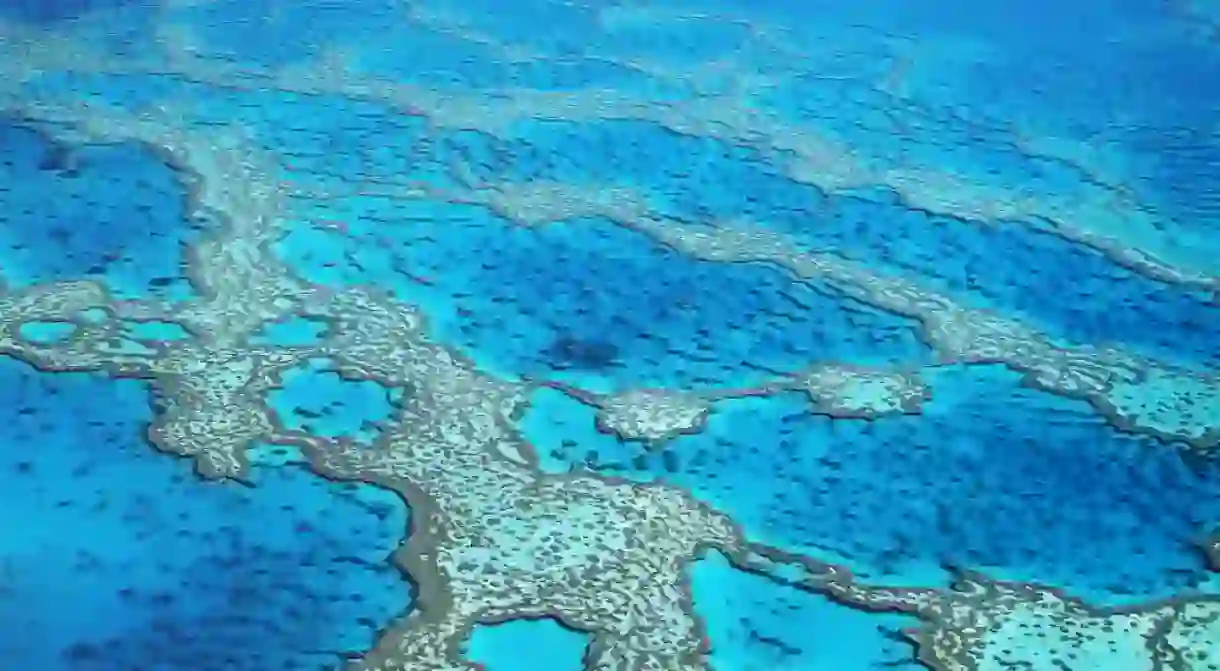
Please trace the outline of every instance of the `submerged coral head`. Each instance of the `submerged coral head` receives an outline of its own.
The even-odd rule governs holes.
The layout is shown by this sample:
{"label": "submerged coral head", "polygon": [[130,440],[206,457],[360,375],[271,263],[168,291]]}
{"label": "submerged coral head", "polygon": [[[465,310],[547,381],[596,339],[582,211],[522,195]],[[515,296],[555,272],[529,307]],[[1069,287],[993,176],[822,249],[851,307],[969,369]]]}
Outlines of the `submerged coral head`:
{"label": "submerged coral head", "polygon": [[555,339],[547,351],[547,356],[560,368],[602,369],[611,365],[619,357],[619,348],[614,344],[600,340],[589,340],[576,338],[569,336],[560,336]]}

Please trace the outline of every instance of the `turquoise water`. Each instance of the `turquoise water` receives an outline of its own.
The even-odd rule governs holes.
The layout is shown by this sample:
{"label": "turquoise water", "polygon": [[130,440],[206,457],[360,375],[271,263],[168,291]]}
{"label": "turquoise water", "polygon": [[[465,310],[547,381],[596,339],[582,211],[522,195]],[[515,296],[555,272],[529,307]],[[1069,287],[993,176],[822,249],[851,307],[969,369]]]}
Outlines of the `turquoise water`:
{"label": "turquoise water", "polygon": [[[541,668],[546,671],[577,671],[582,668],[581,660],[589,638],[579,632],[565,628],[562,624],[550,619],[537,620],[516,620],[501,624],[480,626],[473,631],[466,645],[465,655],[467,659],[485,665],[489,671],[524,671]],[[521,654],[525,645],[533,654]]]}
{"label": "turquoise water", "polygon": [[353,381],[343,379],[334,369],[333,363],[323,359],[314,359],[286,372],[279,388],[268,395],[267,403],[284,427],[330,438],[344,437],[370,443],[376,438],[380,425],[392,419],[394,403],[401,395],[401,390],[388,389],[375,382],[366,380]]}
{"label": "turquoise water", "polygon": [[1152,670],[1155,655],[1220,660],[1220,458],[1220,86],[1220,6],[1211,0],[996,4],[714,0],[703,2],[368,0],[0,0],[0,504],[0,652],[7,668],[58,671],[669,669],[680,671],[1063,668]]}
{"label": "turquoise water", "polygon": [[974,567],[1005,578],[1049,582],[1102,604],[1152,596],[1169,597],[1208,578],[1191,541],[1202,522],[1220,517],[1220,470],[1213,464],[1188,465],[1174,452],[1107,427],[1081,403],[1022,388],[1017,375],[994,368],[976,367],[939,372],[932,384],[933,399],[921,415],[862,420],[810,416],[802,393],[723,401],[714,408],[703,433],[676,438],[659,450],[599,433],[591,409],[555,391],[540,391],[522,426],[555,471],[586,470],[643,481],[662,480],[687,488],[695,497],[731,514],[752,535],[784,548],[851,559],[858,572],[885,584],[919,585],[945,565]]}
{"label": "turquoise water", "polygon": [[[823,358],[861,364],[917,364],[931,358],[916,337],[912,321],[871,308],[827,288],[803,285],[769,268],[702,262],[670,251],[649,238],[598,219],[569,220],[533,233],[480,209],[437,206],[420,210],[425,220],[398,227],[372,224],[352,228],[350,237],[295,230],[279,242],[280,257],[310,280],[332,286],[377,284],[426,309],[440,337],[491,368],[601,388],[712,386],[748,385],[800,368],[812,359]],[[386,246],[364,241],[362,235],[388,237]]]}
{"label": "turquoise water", "polygon": [[[915,622],[901,616],[877,616],[844,607],[818,595],[812,595],[755,575],[736,570],[722,556],[714,555],[698,561],[691,569],[695,609],[706,621],[712,644],[710,663],[711,669],[811,669],[830,668],[858,671],[881,668],[919,669],[906,646],[893,635]],[[833,636],[819,635],[819,632],[833,632]]]}

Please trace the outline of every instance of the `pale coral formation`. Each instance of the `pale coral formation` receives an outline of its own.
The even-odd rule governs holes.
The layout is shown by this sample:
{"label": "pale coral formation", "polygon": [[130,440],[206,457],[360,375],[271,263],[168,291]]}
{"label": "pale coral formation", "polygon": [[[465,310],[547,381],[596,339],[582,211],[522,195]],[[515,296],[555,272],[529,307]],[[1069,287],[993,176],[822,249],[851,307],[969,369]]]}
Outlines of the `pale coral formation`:
{"label": "pale coral formation", "polygon": [[700,431],[704,425],[711,408],[710,400],[695,394],[647,390],[636,390],[604,398],[599,401],[598,424],[603,431],[614,434],[625,440],[635,440],[657,442],[682,434]]}
{"label": "pale coral formation", "polygon": [[537,226],[582,216],[604,216],[618,220],[631,220],[645,213],[650,209],[645,198],[635,191],[620,187],[608,188],[584,188],[556,182],[517,184],[506,183],[490,185],[474,194],[494,211],[507,218],[526,226]]}
{"label": "pale coral formation", "polygon": [[639,668],[698,668],[702,637],[685,604],[683,568],[701,546],[732,548],[739,543],[737,530],[726,519],[694,503],[677,490],[609,482],[590,477],[551,477],[535,475],[500,457],[503,446],[521,442],[508,420],[525,399],[524,389],[479,375],[471,365],[426,340],[422,318],[407,306],[360,291],[341,294],[319,311],[332,315],[334,336],[326,344],[345,371],[413,389],[394,424],[371,448],[287,434],[278,439],[303,445],[318,470],[330,477],[376,482],[401,492],[427,519],[398,558],[430,598],[386,636],[361,666],[368,669],[463,668],[456,658],[457,646],[476,621],[551,614],[574,626],[594,633],[595,668],[617,668],[617,660],[642,655]]}
{"label": "pale coral formation", "polygon": [[1031,584],[994,582],[977,575],[966,576],[947,592],[872,588],[848,583],[833,584],[829,590],[840,599],[871,609],[916,613],[926,624],[910,634],[917,647],[920,661],[937,671],[999,671],[1016,667],[1082,669],[1182,669],[1212,671],[1218,667],[1215,631],[1220,614],[1220,601],[1211,598],[1183,599],[1124,608],[1098,609],[1059,591]]}
{"label": "pale coral formation", "polygon": [[1163,639],[1159,642],[1158,651],[1168,668],[1180,668],[1189,671],[1215,671],[1220,668],[1220,601],[1188,602],[1177,607]]}
{"label": "pale coral formation", "polygon": [[1220,413],[1212,412],[1220,389],[1220,380],[1213,375],[1179,373],[1173,367],[1112,349],[1058,344],[1032,327],[990,312],[963,307],[910,281],[875,274],[863,266],[831,256],[801,251],[801,246],[779,234],[749,231],[739,227],[688,227],[678,222],[654,220],[643,224],[641,228],[692,255],[712,261],[769,262],[783,266],[797,276],[825,280],[874,305],[922,320],[925,338],[946,362],[997,363],[1026,374],[1028,382],[1048,391],[1086,400],[1108,417],[1116,418],[1126,430],[1182,440],[1204,451],[1220,445]]}
{"label": "pale coral formation", "polygon": [[926,386],[917,376],[911,374],[834,366],[827,366],[812,370],[801,379],[801,384],[809,395],[817,411],[836,417],[849,418],[872,418],[895,414],[917,414],[931,393]]}
{"label": "pale coral formation", "polygon": [[930,625],[917,636],[922,659],[945,671],[998,670],[1016,665],[1079,668],[1155,669],[1156,664],[1149,650],[1152,637],[1172,611],[1124,613],[1105,615],[1092,613],[1080,602],[1053,593],[1020,586],[980,584],[960,604],[952,601],[936,609]]}
{"label": "pale coral formation", "polygon": [[1216,418],[1220,418],[1220,387],[1214,378],[1167,369],[1153,369],[1133,380],[1116,381],[1104,392],[1102,407],[1119,426],[1152,432],[1167,439],[1180,440],[1203,447],[1220,444],[1220,428]]}
{"label": "pale coral formation", "polygon": [[274,426],[266,402],[267,392],[276,385],[284,372],[298,365],[315,353],[309,349],[268,349],[264,348],[214,349],[188,344],[166,347],[151,369],[155,376],[154,387],[162,408],[149,430],[150,439],[160,450],[194,458],[199,475],[210,478],[243,478],[249,465],[244,453],[256,441],[272,433]]}
{"label": "pale coral formation", "polygon": [[[411,504],[415,525],[394,559],[420,588],[418,602],[356,666],[369,671],[476,668],[460,658],[459,644],[477,622],[548,615],[593,634],[586,669],[671,671],[705,669],[708,646],[691,606],[685,568],[704,548],[721,549],[741,565],[863,608],[916,613],[925,624],[914,636],[924,663],[940,671],[998,671],[1011,668],[1053,668],[1214,671],[1220,667],[1220,604],[1207,598],[1104,611],[1043,587],[971,578],[949,591],[887,589],[857,585],[847,572],[794,556],[752,552],[733,521],[673,487],[538,473],[535,454],[514,426],[535,384],[493,377],[430,337],[422,310],[372,289],[311,287],[278,261],[270,248],[293,224],[288,202],[294,194],[333,195],[301,174],[290,175],[241,125],[191,126],[189,105],[149,104],[132,111],[89,99],[35,103],[21,99],[20,86],[50,71],[167,75],[227,89],[341,95],[424,117],[433,125],[507,137],[517,120],[637,120],[750,148],[794,179],[834,193],[865,185],[885,185],[919,208],[967,218],[1049,218],[1059,236],[1097,246],[1139,273],[1214,288],[1213,269],[1171,243],[1173,230],[1104,188],[1082,192],[1076,200],[999,187],[967,187],[958,176],[924,164],[879,168],[877,159],[824,132],[773,117],[735,91],[658,103],[641,94],[599,89],[547,90],[507,89],[492,97],[459,87],[439,91],[358,74],[341,50],[279,70],[207,57],[186,39],[141,56],[103,57],[68,31],[47,37],[0,24],[0,107],[47,124],[60,137],[146,143],[188,175],[188,216],[211,235],[188,252],[184,266],[201,297],[174,302],[117,301],[94,281],[63,282],[0,293],[0,352],[50,371],[95,371],[150,380],[158,404],[149,439],[160,450],[193,458],[205,478],[245,478],[250,445],[262,441],[299,446],[316,472],[328,478],[376,483],[397,492]],[[389,200],[441,194],[455,202],[484,204],[504,217],[529,227],[587,215],[607,218],[689,256],[712,262],[770,264],[799,281],[821,281],[853,299],[921,321],[923,337],[943,363],[1001,364],[1024,374],[1029,385],[1086,401],[1119,427],[1208,450],[1220,445],[1220,379],[1111,349],[1056,342],[1030,324],[963,305],[946,295],[742,222],[686,222],[652,211],[650,200],[634,190],[550,182],[497,183],[475,178],[472,163],[452,166],[457,186],[358,179],[352,190]],[[405,389],[395,418],[370,447],[290,431],[278,425],[265,400],[286,370],[321,355],[333,359],[343,374]],[[812,361],[804,373],[735,395],[803,390],[819,413],[854,419],[919,412],[930,394],[917,374]],[[600,428],[626,440],[654,442],[703,429],[714,401],[736,393],[638,390],[581,399],[597,406]],[[249,342],[264,325],[302,315],[330,325],[316,346],[287,348]],[[189,332],[183,342],[135,343],[124,335],[125,321],[171,321]],[[484,39],[461,20],[422,11],[416,15],[474,42]],[[63,337],[45,343],[22,330],[42,321],[72,325]],[[765,88],[768,79],[730,62],[725,71],[743,88]],[[621,8],[599,15],[606,24],[653,19],[651,11]],[[782,31],[751,27],[756,40],[783,42]],[[664,65],[631,61],[628,69],[665,75]],[[709,67],[695,86],[715,88],[718,74]],[[161,36],[191,37],[184,27],[161,25]],[[1220,538],[1205,548],[1220,569]],[[1154,240],[1150,255],[1137,252],[1133,240]],[[522,46],[504,43],[503,52],[526,58]]]}
{"label": "pale coral formation", "polygon": [[[152,356],[124,349],[121,324],[109,309],[111,299],[99,283],[88,281],[71,281],[39,285],[6,294],[0,294],[0,353],[17,357],[47,371],[106,370],[125,375],[139,375],[148,372]],[[73,325],[69,334],[52,342],[33,341],[22,335],[25,325],[38,322],[56,322]]]}

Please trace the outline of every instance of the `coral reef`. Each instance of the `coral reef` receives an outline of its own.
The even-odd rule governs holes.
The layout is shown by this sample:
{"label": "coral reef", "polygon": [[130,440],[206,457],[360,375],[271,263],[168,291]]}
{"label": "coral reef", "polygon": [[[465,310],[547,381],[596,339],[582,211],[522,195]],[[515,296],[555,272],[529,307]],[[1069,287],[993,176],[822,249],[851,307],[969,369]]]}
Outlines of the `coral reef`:
{"label": "coral reef", "polygon": [[599,427],[626,440],[644,440],[659,441],[678,434],[697,432],[702,429],[710,409],[706,401],[694,396],[652,391],[634,391],[604,399],[598,416]]}
{"label": "coral reef", "polygon": [[992,582],[976,576],[964,576],[950,593],[887,591],[880,594],[848,584],[831,588],[837,598],[871,607],[916,613],[926,624],[911,634],[924,664],[945,671],[990,671],[1018,666],[1060,668],[1185,669],[1207,671],[1220,665],[1215,642],[1220,601],[1207,598],[1177,600],[1118,609],[1097,609],[1060,592],[1035,585]]}
{"label": "coral reef", "polygon": [[917,414],[930,394],[929,389],[916,377],[909,374],[892,373],[828,366],[811,372],[801,380],[818,410],[835,417],[848,418],[872,418],[892,414]]}
{"label": "coral reef", "polygon": [[[147,662],[167,669],[328,668],[344,658],[363,671],[479,668],[466,643],[477,628],[537,618],[588,637],[584,669],[662,671],[905,662],[870,625],[908,625],[921,663],[938,671],[1026,668],[1217,670],[1220,609],[1201,558],[1220,568],[1214,525],[1219,518],[1220,364],[1215,181],[1214,101],[1170,84],[1213,80],[1220,67],[1210,43],[1181,41],[1179,27],[1212,28],[1200,3],[1121,11],[1084,1],[1066,21],[1037,26],[1041,51],[1021,52],[1010,28],[1029,20],[1006,9],[970,15],[970,37],[939,33],[946,7],[810,6],[818,25],[795,27],[782,4],[744,7],[737,0],[640,6],[534,0],[508,8],[495,3],[172,0],[151,11],[146,3],[20,3],[0,10],[0,178],[0,369],[13,400],[3,447],[5,491],[20,492],[20,534],[0,539],[3,598],[60,604],[30,590],[37,569],[102,605],[114,600],[94,585],[135,569],[124,548],[150,542],[139,588],[117,586],[125,620],[92,633],[41,606],[0,639],[0,651],[30,668],[114,669]],[[813,621],[807,650],[776,613],[836,623],[875,658],[834,650]],[[1081,75],[1119,60],[1149,91]],[[142,426],[152,447],[183,459],[147,460],[135,442]],[[41,646],[59,626],[73,643]],[[60,563],[33,568],[30,547]],[[173,592],[202,593],[198,612]],[[749,612],[712,621],[715,607]]]}

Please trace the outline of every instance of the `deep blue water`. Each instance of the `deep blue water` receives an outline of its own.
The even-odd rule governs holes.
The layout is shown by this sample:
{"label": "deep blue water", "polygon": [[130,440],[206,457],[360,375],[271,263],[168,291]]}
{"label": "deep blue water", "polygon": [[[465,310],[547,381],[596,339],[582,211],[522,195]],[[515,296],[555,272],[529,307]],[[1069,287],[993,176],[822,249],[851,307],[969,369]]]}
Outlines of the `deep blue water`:
{"label": "deep blue water", "polygon": [[931,285],[983,306],[1018,315],[1073,343],[1113,342],[1158,357],[1214,366],[1220,361],[1220,344],[1214,336],[1220,329],[1220,307],[1208,292],[1185,290],[1124,268],[1100,252],[1015,221],[995,221],[991,226],[907,208],[890,193],[883,192],[864,197],[823,198],[808,216],[767,218],[813,247],[836,250],[844,256],[869,263],[883,263],[895,272],[917,274]]}
{"label": "deep blue water", "polygon": [[107,10],[116,10],[133,6],[138,7],[153,4],[146,0],[6,0],[0,7],[0,16],[34,24],[49,24],[76,19],[93,12],[103,12]]}
{"label": "deep blue water", "polygon": [[[253,190],[274,195],[280,229],[265,249],[299,278],[332,289],[371,285],[419,307],[435,340],[504,380],[557,380],[590,390],[745,388],[819,363],[912,368],[934,363],[913,319],[895,315],[769,265],[702,262],[556,196],[530,226],[481,206],[497,188],[560,186],[616,204],[627,196],[673,224],[707,232],[722,222],[788,235],[792,250],[832,254],[1025,323],[1062,343],[1109,346],[1213,376],[1220,367],[1220,122],[1220,13],[1210,1],[1026,3],[667,0],[663,3],[334,0],[170,2],[143,0],[0,1],[0,293],[48,282],[91,277],[120,299],[196,298],[186,276],[191,247],[225,221],[255,216],[238,198],[227,212],[194,212],[198,189],[245,187],[199,163],[222,132],[268,170]],[[592,409],[552,388],[533,392],[529,412],[511,419],[537,449],[546,473],[578,471],[675,484],[739,522],[751,539],[850,567],[870,584],[944,588],[951,566],[1059,587],[1098,604],[1136,604],[1217,586],[1196,546],[1220,518],[1220,469],[1213,453],[1114,429],[1093,406],[1023,387],[1017,375],[995,367],[925,368],[934,395],[921,414],[866,421],[827,418],[798,392],[715,402],[706,428],[652,447],[597,432]],[[408,531],[409,511],[396,496],[370,486],[327,482],[288,448],[251,444],[252,483],[200,482],[187,461],[155,452],[144,438],[154,412],[145,381],[40,372],[0,354],[0,486],[7,523],[0,541],[0,652],[6,668],[56,671],[330,669],[372,647],[376,633],[412,606],[412,585],[388,559]],[[708,665],[716,671],[915,668],[892,632],[915,621],[856,610],[743,571],[712,552],[688,564],[692,603],[712,645]],[[373,446],[412,390],[341,377],[322,351],[267,394],[266,406],[285,427]],[[545,619],[477,625],[457,649],[491,671],[580,669],[590,636]],[[255,329],[250,345],[317,346],[332,332],[327,323],[290,311]],[[132,117],[194,136],[183,166],[154,144],[125,140]],[[100,137],[85,145],[55,140],[38,119],[42,105],[86,121]],[[1109,248],[1134,251],[1203,281],[1179,285],[1125,265]],[[122,334],[148,343],[192,337],[173,324],[126,322]],[[20,334],[46,348],[70,347],[68,324],[28,323]],[[981,193],[1015,206],[996,216],[965,216],[952,201]]]}
{"label": "deep blue water", "polygon": [[0,591],[0,648],[10,668],[79,670],[148,669],[156,671],[288,668],[337,668],[341,655],[358,653],[371,645],[375,633],[410,604],[410,584],[385,561],[407,526],[407,509],[396,497],[370,487],[330,484],[296,466],[257,468],[257,487],[197,481],[189,462],[154,453],[140,438],[150,417],[147,386],[137,381],[113,381],[85,374],[45,374],[6,358],[0,358],[0,484],[9,521],[0,544],[4,589]]}
{"label": "deep blue water", "polygon": [[873,580],[916,585],[937,581],[940,567],[975,567],[1013,579],[1046,581],[1103,602],[1123,602],[1153,594],[1168,596],[1203,580],[1207,572],[1193,543],[1202,524],[1220,514],[1220,470],[1215,463],[1187,463],[1177,451],[1152,441],[1118,433],[1094,416],[1086,405],[1019,387],[1019,376],[993,367],[940,372],[933,384],[933,399],[922,415],[847,421],[809,414],[803,394],[721,402],[703,433],[676,438],[657,451],[597,432],[592,409],[554,390],[539,391],[522,425],[552,471],[589,470],[644,481],[658,479],[687,487],[699,498],[736,518],[751,535],[784,547],[857,562],[859,572]]}
{"label": "deep blue water", "polygon": [[183,245],[197,236],[185,216],[186,188],[175,169],[146,147],[135,144],[73,146],[57,142],[13,120],[0,121],[0,145],[3,149],[0,172],[0,277],[13,287],[66,279],[93,278],[104,282],[114,293],[124,296],[182,293],[190,289],[182,275]]}
{"label": "deep blue water", "polygon": [[[932,213],[906,204],[889,189],[875,189],[862,195],[836,195],[793,181],[749,151],[719,141],[677,134],[656,124],[616,121],[592,123],[543,122],[522,124],[516,142],[485,151],[499,161],[480,162],[479,178],[493,183],[498,179],[522,182],[537,180],[633,187],[654,195],[660,207],[688,220],[734,221],[740,218],[793,235],[805,248],[832,251],[890,272],[918,276],[931,288],[952,293],[964,302],[1015,314],[1072,343],[1117,342],[1160,357],[1214,366],[1220,359],[1220,308],[1207,291],[1192,292],[1136,273],[1098,251],[1036,228],[1043,222],[997,220],[987,224]],[[1027,178],[1029,158],[1011,151],[1006,163],[1027,166],[1015,176]],[[1055,172],[1055,165],[1037,165],[1038,172]],[[990,169],[992,161],[975,161]],[[1063,181],[1047,180],[1054,187]]]}
{"label": "deep blue water", "polygon": [[507,373],[575,380],[596,387],[669,386],[745,386],[805,367],[812,360],[835,360],[862,364],[917,363],[930,357],[915,335],[915,322],[875,310],[823,287],[794,282],[776,269],[704,262],[678,254],[644,236],[597,219],[569,220],[535,230],[521,228],[477,207],[422,203],[406,211],[386,212],[392,223],[378,225],[371,217],[350,227],[352,237],[307,228],[289,234],[279,245],[280,256],[312,281],[335,285],[377,284],[425,307],[442,337]]}

